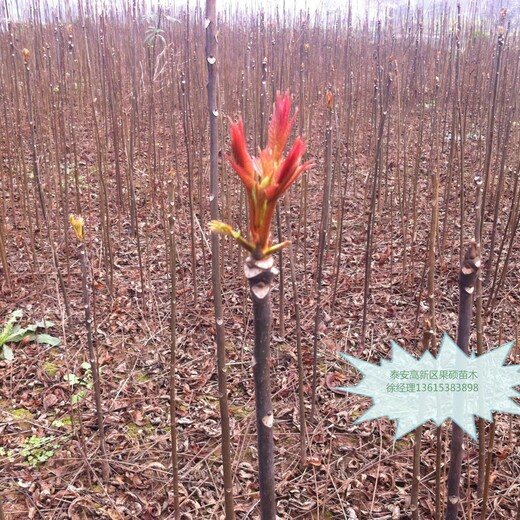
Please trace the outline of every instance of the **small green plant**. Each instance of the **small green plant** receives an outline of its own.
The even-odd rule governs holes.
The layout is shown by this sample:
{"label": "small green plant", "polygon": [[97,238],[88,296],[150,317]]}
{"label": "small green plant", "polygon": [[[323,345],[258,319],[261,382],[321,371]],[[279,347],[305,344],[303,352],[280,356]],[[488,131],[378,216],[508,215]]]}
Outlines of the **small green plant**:
{"label": "small green plant", "polygon": [[22,310],[16,310],[10,316],[0,335],[0,347],[2,347],[2,352],[0,352],[0,359],[4,359],[10,361],[14,360],[14,353],[8,343],[17,343],[23,340],[29,342],[34,341],[52,346],[56,346],[62,343],[60,339],[45,333],[40,333],[38,329],[47,329],[55,326],[54,322],[47,320],[41,320],[24,328],[16,323],[23,315]]}
{"label": "small green plant", "polygon": [[93,386],[93,378],[91,365],[88,361],[81,364],[81,368],[83,371],[83,376],[79,376],[73,373],[66,374],[63,379],[68,382],[71,388],[79,387],[78,391],[75,392],[72,397],[72,403],[75,404],[84,398],[89,390],[92,390]]}
{"label": "small green plant", "polygon": [[30,465],[35,467],[48,461],[55,453],[55,452],[59,447],[59,443],[56,442],[56,436],[48,436],[40,437],[33,435],[24,441],[21,446],[20,456]]}
{"label": "small green plant", "polygon": [[17,336],[17,329],[19,326],[15,325],[16,321],[21,318],[23,314],[21,310],[17,310],[12,313],[2,331],[0,334],[0,347],[2,347],[2,351],[0,354],[0,358],[5,360],[12,361],[14,357],[13,350],[6,344],[15,340],[12,338]]}
{"label": "small green plant", "polygon": [[144,42],[148,47],[152,47],[156,42],[157,40],[161,41],[166,46],[166,41],[164,35],[165,31],[157,27],[152,26],[147,29],[146,34]]}

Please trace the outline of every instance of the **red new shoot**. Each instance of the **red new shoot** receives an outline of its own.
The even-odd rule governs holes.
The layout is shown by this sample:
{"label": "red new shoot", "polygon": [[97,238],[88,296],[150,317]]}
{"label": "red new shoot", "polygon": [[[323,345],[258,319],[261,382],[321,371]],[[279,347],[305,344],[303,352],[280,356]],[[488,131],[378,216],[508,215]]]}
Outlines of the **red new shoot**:
{"label": "red new shoot", "polygon": [[301,137],[297,137],[287,156],[283,155],[297,112],[290,118],[291,98],[287,91],[283,97],[278,91],[269,130],[267,147],[259,151],[258,157],[251,157],[247,150],[242,120],[231,124],[231,138],[232,154],[228,159],[242,181],[247,191],[249,211],[250,234],[249,241],[240,235],[240,231],[233,230],[231,226],[215,220],[210,222],[209,227],[212,232],[230,236],[236,240],[258,260],[270,255],[288,245],[288,241],[272,245],[271,240],[270,228],[277,202],[299,176],[303,172],[311,166],[311,162],[301,163],[305,150],[305,143]]}

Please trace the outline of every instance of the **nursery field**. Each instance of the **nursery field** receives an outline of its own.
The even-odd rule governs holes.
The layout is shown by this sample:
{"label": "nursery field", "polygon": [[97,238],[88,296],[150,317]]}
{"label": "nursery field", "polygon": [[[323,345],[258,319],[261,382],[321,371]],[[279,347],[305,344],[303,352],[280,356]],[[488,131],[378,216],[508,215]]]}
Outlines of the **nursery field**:
{"label": "nursery field", "polygon": [[[494,424],[476,417],[477,440],[461,434],[450,420],[439,426],[429,422],[396,440],[396,421],[384,417],[355,424],[372,404],[371,399],[339,389],[357,384],[363,376],[339,355],[340,351],[374,364],[390,357],[392,340],[416,358],[428,349],[435,356],[445,332],[461,343],[466,330],[469,350],[481,354],[515,340],[505,364],[519,364],[520,288],[520,49],[518,12],[472,1],[382,9],[361,16],[350,10],[285,10],[285,4],[264,10],[196,4],[92,3],[88,0],[44,6],[3,5],[0,44],[0,520],[121,519],[270,519],[268,473],[273,470],[276,516],[283,520],[520,519],[520,417],[494,410]],[[270,373],[272,409],[258,424],[254,410],[264,406],[256,375],[261,340],[271,354],[262,366]],[[263,456],[262,420],[274,444],[274,464]],[[270,295],[258,297],[250,271],[259,272]],[[292,243],[278,251],[268,249],[287,240]],[[280,272],[271,278],[270,259]]]}

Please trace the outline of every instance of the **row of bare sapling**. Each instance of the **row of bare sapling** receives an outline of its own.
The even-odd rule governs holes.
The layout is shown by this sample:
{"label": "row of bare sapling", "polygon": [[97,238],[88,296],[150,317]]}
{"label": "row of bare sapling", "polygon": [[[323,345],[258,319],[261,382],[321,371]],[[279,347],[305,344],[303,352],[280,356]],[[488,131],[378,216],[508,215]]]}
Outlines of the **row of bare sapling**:
{"label": "row of bare sapling", "polygon": [[[180,515],[175,394],[177,312],[195,303],[209,273],[203,227],[209,211],[214,231],[233,236],[250,255],[244,261],[242,249],[227,243],[221,247],[215,234],[211,238],[211,278],[214,303],[226,518],[233,518],[233,461],[227,398],[227,375],[221,278],[226,264],[245,270],[253,305],[255,338],[253,372],[255,381],[261,518],[274,519],[276,507],[273,444],[274,415],[269,382],[269,360],[272,314],[270,295],[275,272],[273,253],[280,253],[280,269],[284,266],[281,247],[271,245],[271,219],[276,218],[280,246],[283,234],[294,242],[286,249],[291,282],[278,297],[278,332],[284,336],[284,299],[295,307],[299,389],[301,464],[305,464],[305,404],[298,282],[308,296],[313,244],[318,242],[310,419],[319,413],[320,388],[318,366],[324,292],[323,275],[326,262],[332,262],[334,275],[331,312],[342,315],[336,305],[341,278],[349,276],[343,241],[354,210],[351,199],[362,194],[365,236],[362,321],[357,334],[363,347],[378,323],[370,320],[369,303],[376,296],[372,268],[376,239],[383,232],[382,219],[390,214],[390,236],[385,238],[391,259],[400,251],[402,290],[421,299],[425,283],[428,297],[422,348],[436,350],[436,296],[453,288],[436,285],[437,263],[449,264],[465,250],[466,221],[476,195],[467,174],[470,167],[482,171],[483,195],[477,207],[475,241],[463,261],[457,343],[467,350],[474,294],[476,298],[478,354],[484,353],[483,315],[494,312],[512,258],[520,214],[517,154],[520,140],[512,124],[517,102],[518,48],[507,44],[505,12],[500,14],[499,29],[479,19],[475,4],[463,15],[445,10],[431,17],[419,10],[356,25],[350,10],[327,16],[309,13],[251,16],[228,13],[221,22],[222,41],[218,52],[216,2],[208,0],[204,17],[200,10],[182,10],[173,17],[160,8],[152,16],[152,27],[143,23],[136,2],[120,17],[110,11],[92,19],[92,5],[80,6],[80,24],[10,24],[2,33],[3,103],[2,128],[17,128],[16,136],[6,133],[6,145],[10,152],[0,180],[8,196],[0,202],[0,258],[7,285],[14,285],[7,223],[28,230],[21,250],[34,274],[49,258],[69,316],[70,247],[66,223],[70,209],[99,224],[90,231],[99,238],[106,292],[114,291],[114,255],[128,235],[135,241],[142,307],[152,291],[150,243],[142,231],[154,224],[139,208],[159,199],[171,288],[171,325],[170,407],[175,514]],[[108,479],[110,455],[105,448],[101,387],[93,334],[86,245],[73,218],[80,253],[89,362],[93,371],[103,479]],[[454,424],[447,499],[443,501],[441,475],[443,429],[437,429],[436,516],[441,519],[446,501],[446,518],[456,519],[460,506],[462,431]],[[178,251],[189,251],[193,300],[177,302]],[[419,519],[421,427],[415,431],[411,511]],[[242,113],[244,122],[231,123],[231,162],[246,190],[240,189],[218,150],[227,151],[225,114]],[[287,156],[282,155],[294,122],[319,166],[307,173],[303,142],[298,138]],[[486,496],[485,423],[479,422],[479,496]],[[491,237],[484,288],[477,275],[480,242]],[[324,193],[317,234],[312,231],[313,195],[317,187]],[[425,190],[431,195],[431,220],[425,227],[418,208]],[[226,222],[248,222],[249,238],[220,222],[219,206]],[[290,113],[291,98],[280,93],[290,88],[300,108],[297,124]],[[302,183],[289,192],[285,206],[275,209],[277,201],[302,172]],[[80,132],[93,140],[93,157],[81,147]],[[460,58],[463,42],[466,55],[474,57],[479,74]],[[189,238],[178,236],[178,220],[189,221]],[[261,148],[260,160],[249,157],[247,141]],[[492,208],[492,231],[485,234],[482,224]],[[43,52],[18,52],[17,40]],[[273,119],[267,124],[269,101],[274,103]],[[204,155],[210,155],[209,176],[205,176]],[[56,236],[63,236],[64,249],[56,250]],[[24,155],[25,142],[30,143],[30,160]],[[295,220],[290,206],[302,206]],[[498,36],[494,43],[478,31]],[[125,48],[121,32],[133,43]],[[45,240],[34,232],[41,225]],[[203,256],[203,276],[200,269],[199,250]],[[294,269],[301,260],[303,274]],[[76,107],[89,107],[82,115]]]}
{"label": "row of bare sapling", "polygon": [[[270,298],[271,284],[278,271],[274,267],[273,253],[281,244],[271,247],[270,226],[273,213],[271,206],[277,197],[269,198],[270,190],[278,195],[286,191],[285,182],[290,185],[310,164],[299,164],[304,148],[293,154],[298,147],[298,140],[283,163],[278,155],[283,149],[293,121],[289,125],[288,97],[283,98],[277,93],[269,134],[268,147],[260,151],[259,159],[252,159],[247,152],[241,121],[231,129],[232,156],[230,160],[248,192],[250,243],[226,224],[213,220],[210,225],[212,232],[233,237],[251,254],[245,261],[244,273],[249,282],[254,311],[254,325],[255,345],[253,356],[257,426],[261,518],[266,520],[276,518],[273,442],[273,408],[271,399],[269,357],[272,315]],[[459,316],[456,343],[468,355],[475,290],[479,288],[478,278],[481,261],[480,255],[481,223],[483,203],[481,180],[476,176],[475,237],[466,249],[461,265],[459,277]],[[432,213],[427,261],[429,317],[425,322],[428,327],[424,332],[423,349],[436,348],[435,267],[439,211],[438,144],[438,111],[432,110],[432,136],[429,168],[431,181]],[[333,92],[329,90],[326,97],[328,110],[326,136],[324,195],[318,252],[316,317],[314,328],[314,360],[318,356],[317,343],[323,261],[330,203],[332,156],[332,118],[334,103]],[[371,195],[368,225],[365,270],[365,303],[369,292],[372,239],[377,189],[382,156],[381,152],[386,118],[389,108],[392,75],[389,71],[384,90],[375,89],[374,102],[380,108]],[[447,480],[447,493],[446,520],[456,520],[460,507],[460,494],[464,430],[454,422],[452,428],[450,465]],[[419,493],[422,426],[415,431],[415,439],[411,509],[413,518],[419,518]],[[487,146],[490,151],[492,143],[496,91],[504,29],[499,29],[497,67],[490,113]],[[436,518],[441,518],[442,505],[440,499],[441,429],[437,428]],[[486,458],[479,458],[479,488],[488,497],[490,470],[480,466]],[[313,374],[311,421],[314,415],[316,400],[316,361]],[[460,46],[460,6],[458,6],[458,16],[455,34],[456,46]],[[479,421],[481,440],[479,447],[485,446],[485,429]],[[367,312],[364,306],[362,340],[364,340]],[[437,80],[432,102],[437,103],[439,86]],[[379,86],[382,86],[382,68],[378,59]],[[488,179],[490,163],[486,160],[483,173]],[[433,70],[437,79],[439,72],[438,57]],[[376,40],[380,39],[380,23],[377,24]],[[481,513],[485,517],[487,505],[484,500]],[[264,59],[262,81],[265,85],[265,63]],[[303,406],[300,412],[303,418],[305,413]],[[287,167],[290,160],[295,162]]]}

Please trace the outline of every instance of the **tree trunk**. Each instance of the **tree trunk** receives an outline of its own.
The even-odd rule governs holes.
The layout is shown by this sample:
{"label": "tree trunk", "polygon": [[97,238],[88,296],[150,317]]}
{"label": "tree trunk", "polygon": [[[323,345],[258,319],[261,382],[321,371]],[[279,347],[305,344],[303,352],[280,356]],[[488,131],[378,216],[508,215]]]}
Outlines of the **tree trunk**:
{"label": "tree trunk", "polygon": [[262,520],[275,520],[276,513],[274,467],[273,413],[271,398],[270,369],[270,348],[272,315],[270,294],[272,281],[277,272],[273,257],[269,256],[261,260],[256,260],[251,257],[246,258],[244,271],[250,285],[254,314],[254,323],[255,339],[253,363],[256,408],[257,430],[257,440],[259,467],[260,506]]}
{"label": "tree trunk", "polygon": [[[459,275],[459,289],[460,293],[458,329],[457,336],[457,344],[467,355],[469,352],[469,340],[471,329],[471,323],[473,307],[473,295],[480,265],[480,251],[477,243],[472,240],[466,251]],[[462,462],[464,453],[463,438],[463,431],[457,424],[453,422],[450,464],[447,480],[448,498],[445,520],[457,520],[460,499],[460,483]]]}

